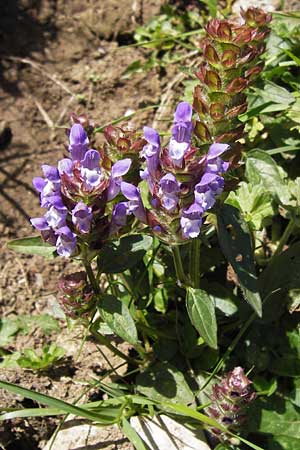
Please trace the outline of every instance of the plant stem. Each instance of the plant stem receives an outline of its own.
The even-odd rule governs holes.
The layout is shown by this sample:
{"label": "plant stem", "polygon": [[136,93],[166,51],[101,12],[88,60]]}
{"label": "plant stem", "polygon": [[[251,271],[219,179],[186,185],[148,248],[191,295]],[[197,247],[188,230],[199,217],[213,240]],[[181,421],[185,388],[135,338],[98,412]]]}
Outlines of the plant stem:
{"label": "plant stem", "polygon": [[85,269],[87,273],[88,278],[93,288],[95,294],[97,295],[101,293],[99,285],[96,279],[90,263],[89,261],[85,260],[84,259],[84,263]]}
{"label": "plant stem", "polygon": [[94,337],[98,340],[100,344],[104,345],[116,355],[118,356],[127,362],[134,365],[138,365],[138,362],[132,358],[128,356],[113,345],[112,345],[108,339],[97,331],[91,328],[91,332]]}
{"label": "plant stem", "polygon": [[193,287],[197,289],[200,285],[200,251],[201,243],[200,239],[196,239],[191,240],[190,247],[190,257],[189,268],[189,272]]}
{"label": "plant stem", "polygon": [[183,285],[187,284],[187,279],[184,270],[181,257],[180,250],[179,246],[173,246],[172,249],[173,258],[177,279],[180,286],[185,286]]}
{"label": "plant stem", "polygon": [[279,243],[276,250],[273,255],[272,259],[274,258],[282,252],[283,248],[286,244],[288,240],[294,229],[295,225],[293,219],[291,219],[286,228],[280,239]]}

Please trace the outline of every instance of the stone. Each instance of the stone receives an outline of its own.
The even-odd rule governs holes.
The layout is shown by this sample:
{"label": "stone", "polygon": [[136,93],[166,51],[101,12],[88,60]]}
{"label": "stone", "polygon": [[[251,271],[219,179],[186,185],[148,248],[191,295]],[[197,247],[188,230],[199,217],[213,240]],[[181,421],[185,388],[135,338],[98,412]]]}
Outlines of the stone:
{"label": "stone", "polygon": [[161,415],[151,418],[134,416],[130,420],[131,425],[143,440],[149,447],[150,450],[210,450],[201,427],[195,430],[189,428],[185,425],[165,415]]}

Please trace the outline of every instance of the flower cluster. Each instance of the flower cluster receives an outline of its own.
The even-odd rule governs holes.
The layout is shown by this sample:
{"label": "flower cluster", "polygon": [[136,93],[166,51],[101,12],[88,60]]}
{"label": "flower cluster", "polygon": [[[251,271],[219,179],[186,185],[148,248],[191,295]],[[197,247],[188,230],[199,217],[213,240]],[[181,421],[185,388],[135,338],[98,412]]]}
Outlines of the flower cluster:
{"label": "flower cluster", "polygon": [[90,311],[94,305],[93,299],[94,295],[91,285],[88,284],[87,280],[87,276],[86,272],[78,272],[66,275],[60,279],[58,286],[59,292],[59,301],[66,315],[74,319],[88,315]]}
{"label": "flower cluster", "polygon": [[[212,403],[210,407],[207,408],[207,414],[216,420],[224,427],[231,431],[236,431],[246,418],[245,409],[249,403],[255,399],[256,395],[251,386],[252,382],[248,379],[244,373],[244,370],[240,367],[235,367],[219,384],[215,384],[212,389],[211,399]],[[224,442],[230,440],[226,433],[216,428],[211,429],[211,431],[218,439]]]}
{"label": "flower cluster", "polygon": [[[199,155],[197,149],[191,143],[193,131],[192,108],[187,102],[180,102],[175,111],[171,137],[167,146],[162,148],[160,135],[153,129],[149,127],[144,127],[144,137],[147,143],[141,152],[141,157],[146,161],[146,167],[141,173],[141,178],[147,181],[148,188],[150,193],[152,209],[146,212],[146,220],[149,226],[163,238],[171,233],[176,235],[179,240],[195,238],[199,235],[204,213],[213,207],[216,201],[216,197],[224,190],[224,180],[221,174],[227,171],[229,164],[221,159],[222,154],[229,149],[228,145],[215,143],[211,145],[206,155]],[[123,194],[127,196],[123,189]]]}
{"label": "flower cluster", "polygon": [[59,161],[57,167],[45,165],[41,166],[44,177],[37,177],[33,179],[33,185],[40,194],[41,207],[48,209],[42,218],[31,218],[32,225],[41,232],[44,239],[56,246],[58,255],[69,256],[75,253],[78,242],[91,234],[92,228],[101,229],[102,238],[118,231],[120,227],[126,224],[126,216],[127,210],[114,206],[110,221],[105,213],[106,204],[119,195],[122,178],[129,171],[131,164],[131,158],[126,158],[118,161],[113,164],[109,171],[103,166],[103,160],[107,163],[97,150],[89,149],[89,139],[86,132],[80,123],[75,123],[71,128],[69,136],[69,148],[70,158],[65,158]]}
{"label": "flower cluster", "polygon": [[260,8],[250,8],[246,11],[241,11],[242,23],[228,20],[212,19],[206,27],[206,36],[201,43],[204,58],[196,74],[201,83],[195,88],[193,106],[199,117],[195,126],[195,133],[198,139],[198,145],[206,144],[214,141],[232,144],[243,135],[244,126],[238,119],[238,115],[247,110],[247,103],[244,91],[252,81],[261,71],[263,66],[259,58],[265,49],[264,41],[270,31],[268,25],[272,18],[270,14],[266,14]]}

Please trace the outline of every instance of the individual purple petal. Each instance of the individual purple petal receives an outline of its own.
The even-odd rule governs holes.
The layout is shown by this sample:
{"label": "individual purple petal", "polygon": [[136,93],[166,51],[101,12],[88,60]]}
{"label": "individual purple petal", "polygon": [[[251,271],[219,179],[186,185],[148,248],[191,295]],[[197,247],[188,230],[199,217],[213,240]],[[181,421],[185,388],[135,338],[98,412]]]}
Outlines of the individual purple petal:
{"label": "individual purple petal", "polygon": [[229,166],[229,163],[224,161],[220,158],[220,155],[229,149],[231,147],[227,144],[215,143],[210,146],[207,156],[207,165],[206,169],[208,172],[215,173],[223,173],[227,171]]}
{"label": "individual purple petal", "polygon": [[196,203],[194,203],[188,207],[183,209],[182,214],[180,221],[181,226],[184,237],[189,238],[196,238],[200,234],[200,230],[202,223],[202,218],[203,210],[201,206]]}
{"label": "individual purple petal", "polygon": [[41,218],[31,218],[30,221],[34,228],[41,231],[47,230],[51,229],[50,228],[45,218],[43,217]]}
{"label": "individual purple petal", "polygon": [[93,218],[92,209],[82,202],[79,202],[74,208],[72,211],[72,221],[76,228],[80,233],[88,233],[90,230],[91,222]]}
{"label": "individual purple petal", "polygon": [[149,189],[152,195],[154,191],[155,184],[154,180],[150,174],[148,168],[144,169],[146,170],[141,170],[140,172],[140,176],[142,180],[146,180],[148,184]]}
{"label": "individual purple petal", "polygon": [[64,158],[58,162],[58,171],[60,175],[66,174],[69,176],[73,175],[72,174],[73,168],[74,165],[72,160],[68,158]]}
{"label": "individual purple petal", "polygon": [[42,165],[42,170],[45,178],[51,181],[55,182],[59,182],[60,180],[58,169],[56,167],[48,165]]}
{"label": "individual purple petal", "polygon": [[200,219],[202,217],[203,211],[203,209],[200,204],[194,203],[188,207],[183,209],[182,214],[182,216],[188,218],[192,220]]}
{"label": "individual purple petal", "polygon": [[169,194],[178,193],[180,190],[180,183],[177,182],[176,178],[173,174],[169,173],[168,173],[161,178],[159,184],[163,192],[164,193]]}
{"label": "individual purple petal", "polygon": [[143,129],[144,133],[144,137],[146,141],[154,147],[159,148],[160,146],[160,137],[156,130],[153,129],[153,128],[146,126]]}
{"label": "individual purple petal", "polygon": [[202,177],[200,181],[195,187],[195,189],[196,187],[198,192],[204,192],[207,190],[211,189],[216,195],[220,194],[223,190],[224,186],[224,178],[214,173],[206,172]]}
{"label": "individual purple petal", "polygon": [[174,116],[174,122],[190,122],[192,118],[192,114],[193,112],[192,108],[190,104],[186,102],[180,102],[177,106]]}
{"label": "individual purple petal", "polygon": [[175,210],[178,204],[178,198],[176,195],[172,194],[167,195],[167,194],[161,196],[161,202],[163,207],[169,212],[171,212]]}
{"label": "individual purple petal", "polygon": [[130,168],[132,161],[128,158],[116,162],[112,167],[110,182],[107,193],[107,200],[109,201],[116,197],[119,193],[120,191],[120,187],[122,180],[122,176],[126,174]]}
{"label": "individual purple petal", "polygon": [[193,125],[191,120],[192,118],[192,107],[186,102],[180,102],[177,107],[174,116],[174,124],[172,128],[172,137],[179,143],[183,142],[190,143],[192,130],[193,130]]}
{"label": "individual purple petal", "polygon": [[50,227],[55,230],[65,226],[66,225],[67,209],[68,208],[56,208],[55,206],[51,206],[49,210],[46,213],[44,217]]}
{"label": "individual purple petal", "polygon": [[180,167],[182,167],[182,164],[185,153],[186,153],[190,146],[190,144],[185,142],[179,142],[173,138],[171,138],[169,142],[169,156],[175,166]]}
{"label": "individual purple petal", "polygon": [[39,192],[41,192],[44,188],[47,183],[47,182],[44,178],[40,177],[34,177],[32,181],[32,183],[35,189]]}
{"label": "individual purple petal", "polygon": [[87,187],[90,188],[97,187],[99,184],[102,177],[100,166],[100,156],[98,151],[94,150],[87,151],[84,159],[81,163],[81,175],[84,180]]}
{"label": "individual purple petal", "polygon": [[159,164],[160,142],[160,137],[158,133],[153,129],[149,127],[144,127],[144,137],[148,143],[144,146],[142,152],[141,150],[140,156],[146,158],[146,162],[148,171],[151,176],[154,177]]}
{"label": "individual purple petal", "polygon": [[69,140],[70,144],[69,146],[69,150],[72,156],[72,159],[75,160],[81,161],[84,157],[88,149],[89,140],[85,131],[83,127],[79,124],[74,124],[71,129],[70,131]]}
{"label": "individual purple petal", "polygon": [[113,206],[112,217],[110,228],[110,234],[113,234],[117,232],[122,227],[126,225],[127,219],[128,206],[128,202],[120,202],[116,204]]}
{"label": "individual purple petal", "polygon": [[84,157],[81,162],[81,166],[88,169],[92,170],[97,169],[100,167],[100,155],[98,151],[92,149],[88,151],[87,151]]}
{"label": "individual purple petal", "polygon": [[211,209],[214,205],[216,201],[215,197],[215,193],[211,190],[210,189],[204,192],[198,191],[197,189],[199,188],[195,187],[194,194],[195,198],[195,202],[199,204],[203,210],[204,211]]}
{"label": "individual purple petal", "polygon": [[42,196],[41,201],[41,206],[47,208],[51,208],[49,207],[54,206],[59,209],[64,208],[64,206],[61,195],[57,195],[53,194],[55,195]]}
{"label": "individual purple petal", "polygon": [[209,161],[213,159],[218,157],[230,148],[231,147],[227,144],[217,143],[213,143],[209,148],[207,156],[207,160]]}
{"label": "individual purple petal", "polygon": [[174,210],[177,206],[178,202],[178,197],[177,195],[180,191],[180,183],[177,182],[176,177],[172,174],[169,173],[162,177],[159,183],[160,187],[158,194],[161,199],[162,205],[166,210],[170,212]]}
{"label": "individual purple petal", "polygon": [[202,218],[193,220],[185,217],[181,217],[180,222],[181,227],[182,231],[184,237],[190,239],[196,238],[199,236],[202,223]]}
{"label": "individual purple petal", "polygon": [[115,163],[112,167],[111,174],[112,178],[118,178],[126,174],[129,170],[132,162],[131,159],[127,158],[126,159],[120,160]]}
{"label": "individual purple petal", "polygon": [[129,213],[133,213],[138,219],[145,223],[147,223],[146,213],[142,202],[140,192],[138,188],[133,185],[129,184],[131,183],[122,182],[121,185],[121,190],[124,196],[129,200],[128,205],[128,211]]}
{"label": "individual purple petal", "polygon": [[66,226],[64,226],[56,231],[56,233],[58,237],[56,243],[57,252],[60,256],[69,257],[73,254],[76,248],[77,241],[76,239],[76,235]]}

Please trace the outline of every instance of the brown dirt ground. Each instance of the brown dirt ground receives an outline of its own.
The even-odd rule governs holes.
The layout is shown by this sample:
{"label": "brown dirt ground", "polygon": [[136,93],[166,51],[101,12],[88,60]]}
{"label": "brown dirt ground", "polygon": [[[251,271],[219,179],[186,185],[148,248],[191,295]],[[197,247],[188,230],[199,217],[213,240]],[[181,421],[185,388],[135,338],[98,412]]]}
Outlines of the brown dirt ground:
{"label": "brown dirt ground", "polygon": [[[62,272],[74,270],[74,265],[65,260],[47,261],[42,258],[14,254],[5,248],[6,242],[13,238],[34,234],[28,218],[40,215],[38,196],[32,187],[31,181],[34,176],[39,176],[41,163],[53,164],[63,155],[66,138],[62,127],[68,125],[70,112],[80,113],[85,112],[100,126],[130,111],[158,103],[174,69],[161,76],[156,72],[137,74],[126,80],[121,79],[120,74],[133,60],[146,58],[144,52],[137,48],[121,48],[125,44],[132,41],[132,33],[137,25],[145,23],[158,12],[163,0],[111,0],[104,2],[100,0],[88,0],[84,2],[77,0],[11,0],[0,7],[0,51],[2,56],[0,64],[0,97],[2,106],[0,116],[0,236],[1,255],[0,270],[0,316],[10,317],[19,314],[39,314],[50,311],[55,296],[57,280]],[[46,374],[39,375],[25,370],[1,370],[1,379],[72,402],[83,389],[86,380],[94,379],[108,367],[92,341],[87,341],[83,352],[78,356],[83,333],[82,328],[78,327],[70,331],[62,321],[60,334],[46,338],[36,331],[25,335],[19,335],[7,349],[13,351],[28,347],[39,348],[49,340],[56,341],[66,349],[66,358],[63,366]],[[35,450],[43,447],[43,442],[48,439],[58,423],[57,419],[44,419],[35,419],[7,421],[1,429],[0,448],[7,450]],[[131,444],[115,429],[103,430],[103,449],[131,449]],[[0,390],[0,405],[13,407],[36,406],[31,402]],[[153,119],[153,112],[140,114],[133,122],[137,126]],[[119,363],[107,354],[112,363]]]}

